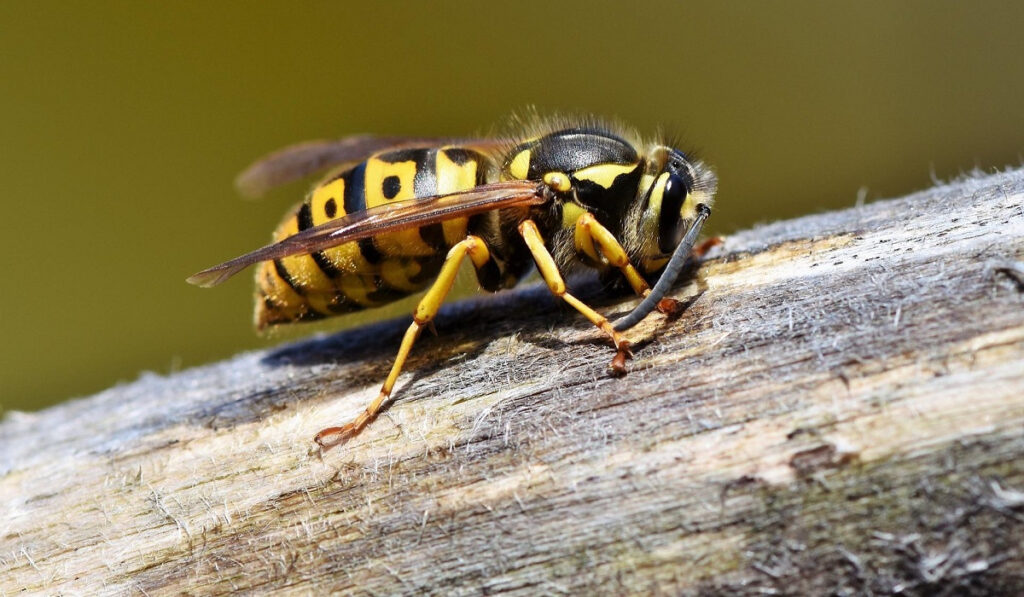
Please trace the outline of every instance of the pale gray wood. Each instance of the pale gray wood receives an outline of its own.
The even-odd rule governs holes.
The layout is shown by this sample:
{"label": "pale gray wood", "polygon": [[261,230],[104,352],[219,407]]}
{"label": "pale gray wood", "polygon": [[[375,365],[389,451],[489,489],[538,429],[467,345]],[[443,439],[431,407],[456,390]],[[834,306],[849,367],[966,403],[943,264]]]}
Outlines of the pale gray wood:
{"label": "pale gray wood", "polygon": [[[451,307],[439,321],[440,338],[423,337],[398,385],[396,403],[355,441],[320,455],[309,440],[320,427],[349,420],[377,392],[407,320],[385,322],[165,376],[146,374],[134,382],[34,414],[10,413],[0,425],[0,593],[156,594],[250,592],[407,594],[554,593],[842,593],[1021,592],[1024,588],[1024,285],[1016,268],[1024,258],[1024,172],[973,176],[908,197],[767,225],[732,235],[676,294],[697,299],[679,320],[667,322],[657,313],[629,332],[637,347],[629,376],[616,380],[605,371],[613,351],[589,325],[536,287]],[[596,299],[602,312],[621,316],[637,301]]]}

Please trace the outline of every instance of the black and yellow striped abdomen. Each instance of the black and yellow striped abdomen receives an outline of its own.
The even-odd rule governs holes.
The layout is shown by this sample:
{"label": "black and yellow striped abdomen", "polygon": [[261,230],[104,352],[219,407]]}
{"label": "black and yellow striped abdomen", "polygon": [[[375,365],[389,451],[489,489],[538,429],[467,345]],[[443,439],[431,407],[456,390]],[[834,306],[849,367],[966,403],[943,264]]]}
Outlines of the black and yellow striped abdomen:
{"label": "black and yellow striped abdomen", "polygon": [[[317,319],[383,305],[423,289],[437,274],[449,248],[467,236],[467,218],[459,218],[423,227],[384,234],[309,254],[299,255],[262,263],[257,272],[258,293],[255,316],[257,327]],[[279,225],[273,236],[275,242],[327,221],[391,202],[449,193],[474,187],[485,182],[487,162],[484,156],[472,150],[454,147],[392,150],[374,155],[362,163],[318,185],[301,205]]]}

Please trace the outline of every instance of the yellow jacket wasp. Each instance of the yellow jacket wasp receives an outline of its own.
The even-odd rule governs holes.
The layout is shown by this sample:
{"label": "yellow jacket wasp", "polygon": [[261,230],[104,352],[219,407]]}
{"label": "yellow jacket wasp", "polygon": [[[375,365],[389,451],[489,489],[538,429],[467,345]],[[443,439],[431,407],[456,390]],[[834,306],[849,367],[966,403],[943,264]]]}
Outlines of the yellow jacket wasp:
{"label": "yellow jacket wasp", "polygon": [[[379,394],[353,422],[320,431],[314,438],[322,447],[351,438],[375,418],[390,395],[403,365],[422,329],[432,321],[452,286],[463,259],[470,258],[481,287],[491,292],[514,286],[535,265],[552,293],[580,312],[611,339],[616,349],[611,369],[622,374],[631,348],[621,332],[636,324],[654,309],[671,310],[674,302],[664,298],[687,259],[711,208],[717,180],[707,165],[662,142],[645,143],[631,130],[594,120],[549,120],[529,124],[527,133],[512,139],[453,140],[363,136],[291,146],[257,161],[238,178],[239,187],[253,195],[327,167],[334,169],[278,227],[272,244],[193,275],[187,281],[202,286],[213,286],[251,265],[257,264],[257,327],[318,319],[383,305],[426,288]],[[602,271],[617,270],[643,301],[615,325],[568,292],[561,273],[581,264]],[[644,278],[664,269],[653,291]]]}

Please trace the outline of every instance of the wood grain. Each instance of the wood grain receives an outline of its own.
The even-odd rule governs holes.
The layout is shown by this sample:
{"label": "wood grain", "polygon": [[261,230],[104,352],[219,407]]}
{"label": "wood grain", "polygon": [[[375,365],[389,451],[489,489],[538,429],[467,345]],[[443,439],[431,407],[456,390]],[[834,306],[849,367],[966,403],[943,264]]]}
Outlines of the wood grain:
{"label": "wood grain", "polygon": [[[310,440],[322,426],[348,421],[377,392],[407,321],[389,321],[165,376],[155,375],[37,413],[10,413],[0,425],[0,594],[212,594],[236,592],[411,594],[552,593],[983,593],[1024,591],[1024,286],[1017,268],[1024,257],[1024,171],[967,177],[909,197],[767,225],[734,234],[675,291],[691,308],[673,322],[655,314],[628,333],[637,347],[628,377],[615,379],[605,370],[613,351],[590,325],[535,287],[451,306],[438,321],[440,337],[423,337],[399,383],[394,405],[362,434],[342,447],[320,454]],[[604,313],[619,317],[636,301],[593,298]]]}

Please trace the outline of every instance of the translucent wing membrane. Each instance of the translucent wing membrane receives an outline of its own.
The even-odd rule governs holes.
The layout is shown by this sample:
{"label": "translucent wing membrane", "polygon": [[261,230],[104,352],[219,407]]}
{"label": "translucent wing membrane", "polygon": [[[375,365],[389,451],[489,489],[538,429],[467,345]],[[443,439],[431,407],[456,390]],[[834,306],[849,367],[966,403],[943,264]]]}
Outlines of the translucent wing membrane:
{"label": "translucent wing membrane", "polygon": [[247,267],[259,262],[319,251],[348,242],[385,233],[432,224],[508,207],[538,205],[548,200],[542,185],[528,181],[509,181],[489,184],[454,193],[398,201],[344,216],[305,230],[272,244],[195,274],[187,279],[189,283],[206,287],[217,285]]}
{"label": "translucent wing membrane", "polygon": [[239,174],[235,181],[236,186],[242,194],[248,197],[258,197],[275,187],[300,179],[323,169],[361,162],[373,154],[384,150],[417,147],[434,147],[448,144],[488,150],[502,146],[505,141],[488,139],[468,139],[359,135],[355,135],[336,140],[321,140],[304,142],[283,148],[259,159]]}

